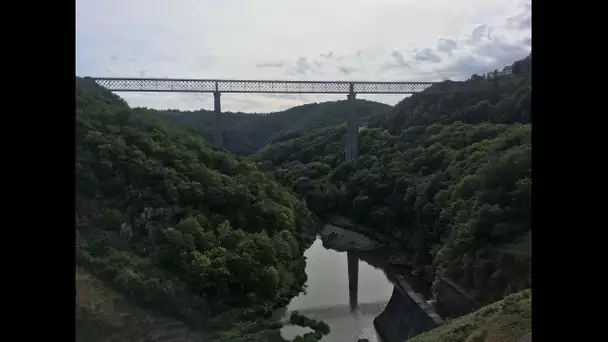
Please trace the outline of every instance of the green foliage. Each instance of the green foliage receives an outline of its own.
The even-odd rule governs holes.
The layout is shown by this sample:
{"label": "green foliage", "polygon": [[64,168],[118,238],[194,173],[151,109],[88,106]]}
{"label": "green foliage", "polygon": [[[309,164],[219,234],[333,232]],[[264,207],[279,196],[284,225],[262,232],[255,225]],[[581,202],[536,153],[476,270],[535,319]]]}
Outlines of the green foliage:
{"label": "green foliage", "polygon": [[287,341],[281,337],[279,329],[282,327],[282,324],[276,321],[261,319],[257,319],[249,321],[236,323],[233,328],[223,334],[222,339],[224,341],[253,342],[257,341],[262,342],[268,341],[285,342]]}
{"label": "green foliage", "polygon": [[[250,155],[268,143],[284,141],[300,136],[305,132],[338,124],[345,123],[347,112],[346,101],[329,102],[308,104],[273,113],[248,114],[240,113],[222,113],[224,131],[223,138],[226,149],[237,155]],[[213,140],[214,115],[212,111],[201,110],[184,112],[176,110],[165,112],[143,109],[136,109],[140,111],[147,111],[160,114],[206,137],[209,141]],[[372,114],[388,110],[390,106],[380,103],[364,100],[356,100],[356,117],[361,122],[365,120]]]}
{"label": "green foliage", "polygon": [[301,336],[297,336],[292,340],[295,342],[316,342],[322,339],[323,335],[321,332],[316,331],[314,332],[310,332],[305,334]]}
{"label": "green foliage", "polygon": [[[235,314],[246,308],[261,315],[267,315],[271,308],[298,293],[305,281],[304,242],[301,235],[313,228],[311,215],[299,199],[250,162],[235,159],[228,153],[211,148],[202,139],[151,112],[132,110],[120,99],[87,79],[76,78],[76,204],[77,262],[100,278],[113,284],[116,289],[145,306],[162,311],[196,326],[207,325],[224,329],[234,322]],[[229,314],[232,322],[214,318]]]}
{"label": "green foliage", "polygon": [[[345,127],[332,127],[267,146],[254,155],[260,166],[274,173],[275,178],[305,198],[309,209],[319,215],[344,215],[372,228],[376,234],[391,237],[391,247],[401,254],[405,254],[413,267],[434,273],[443,273],[470,290],[479,302],[488,302],[530,286],[530,249],[525,242],[530,230],[531,166],[531,110],[530,105],[531,83],[528,58],[516,63],[513,74],[487,77],[474,76],[464,84],[442,83],[425,92],[406,99],[387,112],[376,115],[370,120],[369,129],[359,133],[360,156],[355,164],[344,162]],[[433,93],[435,87],[442,91]]]}
{"label": "green foliage", "polygon": [[[314,330],[316,334],[321,334],[325,335],[329,334],[330,330],[329,326],[325,322],[321,321],[317,321],[313,319],[308,318],[300,314],[295,310],[290,316],[290,323],[296,325],[304,327],[308,327]],[[306,340],[306,335],[304,335],[304,340]],[[310,336],[317,336],[314,334]]]}
{"label": "green foliage", "polygon": [[[225,144],[232,153],[247,155],[261,148],[250,161],[209,146],[204,140],[175,123],[180,123],[210,138],[211,116],[207,112],[167,113],[144,109],[130,109],[124,101],[87,79],[76,79],[76,263],[108,282],[130,299],[194,325],[225,329],[227,340],[282,340],[273,321],[261,319],[301,290],[306,278],[303,252],[314,230],[311,210],[319,216],[340,214],[351,217],[377,235],[386,237],[394,250],[406,256],[412,266],[431,275],[444,274],[468,289],[483,304],[531,286],[530,225],[531,173],[531,56],[514,64],[510,75],[475,75],[461,85],[446,81],[423,93],[407,98],[390,110],[384,105],[357,100],[357,115],[361,121],[368,119],[368,129],[359,134],[360,156],[356,163],[344,162],[345,130],[345,102],[304,105],[284,112],[262,115],[226,114]],[[329,332],[327,324],[291,316],[302,324],[314,325],[315,331],[295,339],[316,341]],[[458,336],[477,334],[470,339],[491,339],[493,331],[479,331],[474,324],[465,322],[455,329]]]}

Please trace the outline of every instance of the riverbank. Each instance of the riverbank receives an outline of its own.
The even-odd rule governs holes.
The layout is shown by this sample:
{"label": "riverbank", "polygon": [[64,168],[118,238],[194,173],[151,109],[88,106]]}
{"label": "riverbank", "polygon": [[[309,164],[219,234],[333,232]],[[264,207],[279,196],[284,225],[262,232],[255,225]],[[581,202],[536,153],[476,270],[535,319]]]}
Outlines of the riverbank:
{"label": "riverbank", "polygon": [[[359,252],[338,251],[324,244],[319,235],[313,245],[305,251],[307,280],[306,291],[290,301],[286,308],[276,312],[275,318],[279,319],[285,325],[281,330],[282,337],[287,340],[292,340],[298,335],[304,335],[312,330],[288,323],[292,312],[297,311],[308,318],[327,323],[330,328],[330,334],[323,336],[322,342],[356,342],[358,338],[376,334],[373,324],[374,318],[383,310],[391,295],[394,286],[388,274],[392,274],[392,270],[386,270],[384,262],[387,258],[382,252],[382,248],[373,251]],[[376,342],[377,338],[370,338],[370,342]],[[354,267],[355,260],[358,266]]]}
{"label": "riverbank", "polygon": [[[340,233],[342,239],[348,240],[350,236],[360,236],[376,243],[377,247],[365,251],[365,245],[361,244],[359,250],[355,247],[349,249],[347,244],[345,251],[357,253],[359,258],[363,259],[376,267],[386,268],[387,274],[392,280],[397,275],[403,276],[419,293],[423,294],[426,299],[431,299],[431,288],[434,280],[432,275],[426,268],[413,264],[410,257],[403,252],[391,237],[366,226],[357,224],[344,216],[333,215],[326,218],[324,227],[331,226],[336,228],[330,228],[337,233]],[[382,250],[383,257],[380,260],[376,257],[369,258],[368,253],[373,253],[377,250]],[[328,248],[335,248],[332,244]]]}
{"label": "riverbank", "polygon": [[425,273],[425,270],[417,265],[413,264],[407,256],[403,252],[398,250],[394,244],[394,239],[373,229],[355,223],[345,217],[337,216],[333,216],[328,219],[328,224],[342,229],[348,232],[356,233],[378,243],[379,245],[388,247],[389,252],[390,254],[388,262],[392,265],[410,269],[410,273],[417,276]]}
{"label": "riverbank", "polygon": [[364,235],[353,230],[350,230],[330,224],[326,224],[320,233],[320,236],[324,246],[339,251],[368,251],[376,249],[383,246],[382,244]]}

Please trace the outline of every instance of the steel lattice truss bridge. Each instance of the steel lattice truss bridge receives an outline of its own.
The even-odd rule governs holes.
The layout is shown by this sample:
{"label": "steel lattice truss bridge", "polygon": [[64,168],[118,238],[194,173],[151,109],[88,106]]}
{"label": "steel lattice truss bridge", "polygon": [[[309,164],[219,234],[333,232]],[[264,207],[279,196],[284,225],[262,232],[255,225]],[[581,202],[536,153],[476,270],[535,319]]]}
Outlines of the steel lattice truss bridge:
{"label": "steel lattice truss bridge", "polygon": [[434,93],[439,90],[438,87],[431,87],[441,82],[379,82],[357,81],[289,81],[267,80],[220,80],[198,79],[146,78],[122,78],[90,77],[99,85],[116,92],[173,92],[196,93],[213,93],[215,114],[214,133],[215,142],[219,146],[223,146],[223,138],[220,97],[221,93],[287,93],[310,94],[347,94],[348,101],[347,130],[347,146],[345,152],[345,160],[350,161],[356,160],[358,153],[357,124],[355,118],[355,94],[408,94],[421,93],[427,91]]}
{"label": "steel lattice truss bridge", "polygon": [[93,78],[98,84],[110,90],[120,92],[203,92],[212,93],[217,91],[227,93],[292,93],[315,94],[347,94],[352,92],[362,94],[410,94],[422,92],[438,82],[362,82],[340,81],[287,81],[265,80],[215,80],[193,79],[145,78]]}

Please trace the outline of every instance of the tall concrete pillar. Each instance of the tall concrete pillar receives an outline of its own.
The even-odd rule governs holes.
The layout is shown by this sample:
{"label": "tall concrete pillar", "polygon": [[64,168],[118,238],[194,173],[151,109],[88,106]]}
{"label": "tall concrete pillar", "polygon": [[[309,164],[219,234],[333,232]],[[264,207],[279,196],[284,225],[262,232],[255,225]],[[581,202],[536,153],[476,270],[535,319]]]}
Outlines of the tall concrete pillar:
{"label": "tall concrete pillar", "polygon": [[223,130],[221,110],[221,103],[220,99],[221,93],[217,89],[217,83],[216,86],[216,91],[213,92],[214,96],[214,138],[215,142],[219,147],[223,147]]}
{"label": "tall concrete pillar", "polygon": [[358,279],[359,261],[358,257],[351,252],[347,252],[348,273],[349,291],[349,302],[351,311],[355,311],[358,305]]}
{"label": "tall concrete pillar", "polygon": [[355,103],[356,95],[354,91],[354,84],[350,83],[349,93],[347,97],[347,136],[346,161],[356,161],[358,154],[358,129],[356,119],[355,107]]}

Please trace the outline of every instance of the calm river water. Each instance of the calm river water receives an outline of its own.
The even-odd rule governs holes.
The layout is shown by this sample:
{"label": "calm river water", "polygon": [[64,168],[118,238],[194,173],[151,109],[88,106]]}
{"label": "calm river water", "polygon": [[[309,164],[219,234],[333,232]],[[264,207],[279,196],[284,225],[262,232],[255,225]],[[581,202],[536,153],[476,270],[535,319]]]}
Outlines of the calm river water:
{"label": "calm river water", "polygon": [[[330,334],[323,337],[323,341],[332,342],[341,342],[356,341],[360,338],[366,338],[372,341],[380,341],[373,325],[373,319],[383,310],[390,298],[393,290],[393,284],[392,280],[397,271],[386,263],[387,254],[381,250],[370,252],[340,252],[324,247],[320,238],[319,237],[305,253],[307,260],[306,272],[308,277],[306,292],[294,298],[282,312],[284,319],[288,319],[290,312],[296,310],[308,317],[326,322],[331,328]],[[282,336],[286,339],[293,339],[296,335],[305,333],[313,330],[297,326],[287,325],[281,329]],[[416,288],[422,288],[417,284],[411,284]]]}

